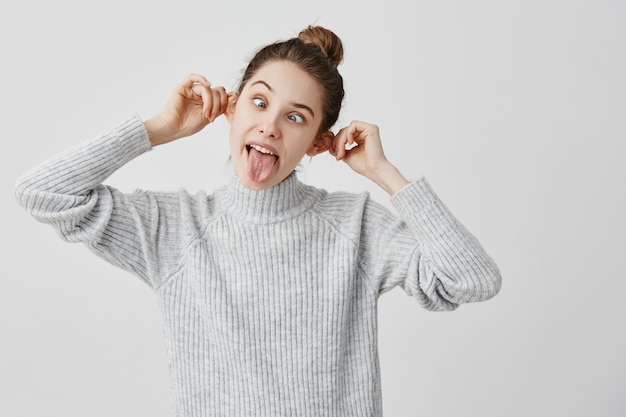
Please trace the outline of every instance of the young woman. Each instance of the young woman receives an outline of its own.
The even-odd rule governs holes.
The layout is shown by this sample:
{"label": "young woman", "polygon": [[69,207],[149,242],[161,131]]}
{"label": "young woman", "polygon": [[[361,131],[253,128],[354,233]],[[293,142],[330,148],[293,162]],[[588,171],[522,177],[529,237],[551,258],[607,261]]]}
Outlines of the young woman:
{"label": "young woman", "polygon": [[[344,53],[337,35],[321,27],[308,27],[296,38],[266,46],[252,59],[235,94],[213,86],[202,76],[191,74],[176,87],[161,113],[144,122],[133,116],[97,138],[57,156],[23,176],[16,187],[17,199],[36,219],[53,225],[66,241],[83,242],[104,259],[140,277],[156,291],[162,309],[176,416],[381,416],[381,391],[377,352],[377,298],[398,284],[428,310],[453,310],[462,303],[486,300],[498,292],[501,280],[498,269],[473,236],[451,215],[424,178],[409,182],[384,156],[377,126],[355,121],[334,134],[330,130],[336,121],[343,97],[343,81],[336,68]],[[230,147],[234,174],[229,184],[209,194],[135,192],[129,195],[102,184],[116,169],[153,147],[197,132],[223,113],[230,123]],[[300,183],[293,171],[304,155],[315,155],[327,151],[389,192],[399,215],[395,216],[364,194],[331,193]]]}

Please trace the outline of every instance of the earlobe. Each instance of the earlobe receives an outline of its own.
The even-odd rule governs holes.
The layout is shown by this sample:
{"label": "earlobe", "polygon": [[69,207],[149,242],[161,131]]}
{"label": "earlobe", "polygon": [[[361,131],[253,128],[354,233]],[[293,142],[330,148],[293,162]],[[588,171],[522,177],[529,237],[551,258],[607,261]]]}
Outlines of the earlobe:
{"label": "earlobe", "polygon": [[307,156],[314,156],[329,150],[334,139],[334,133],[330,131],[326,131],[318,135],[318,136],[315,140],[312,145],[307,152]]}
{"label": "earlobe", "polygon": [[236,92],[232,92],[228,93],[228,101],[226,109],[224,113],[224,114],[227,119],[229,123],[232,123],[232,119],[235,111],[237,101],[239,96]]}

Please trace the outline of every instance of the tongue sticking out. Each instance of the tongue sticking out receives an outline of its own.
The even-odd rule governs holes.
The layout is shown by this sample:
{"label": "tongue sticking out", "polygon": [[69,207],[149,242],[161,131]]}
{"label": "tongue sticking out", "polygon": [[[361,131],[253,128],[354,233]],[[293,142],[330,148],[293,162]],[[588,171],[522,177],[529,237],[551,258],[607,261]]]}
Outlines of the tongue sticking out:
{"label": "tongue sticking out", "polygon": [[269,177],[274,166],[277,160],[276,156],[263,153],[251,148],[249,152],[248,161],[248,175],[254,182],[263,182]]}

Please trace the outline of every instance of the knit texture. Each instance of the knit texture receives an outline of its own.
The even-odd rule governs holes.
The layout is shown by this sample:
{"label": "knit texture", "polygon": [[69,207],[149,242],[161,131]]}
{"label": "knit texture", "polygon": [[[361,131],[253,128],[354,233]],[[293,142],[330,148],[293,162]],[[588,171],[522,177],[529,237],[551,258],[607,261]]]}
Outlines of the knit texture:
{"label": "knit texture", "polygon": [[59,155],[22,176],[15,189],[19,203],[39,221],[52,225],[67,242],[83,242],[106,260],[140,277],[156,291],[162,312],[172,386],[174,415],[183,417],[234,416],[286,416],[373,417],[382,415],[380,376],[377,348],[377,302],[379,295],[398,285],[429,310],[453,310],[462,303],[486,300],[498,292],[501,281],[497,267],[475,239],[444,206],[425,179],[410,183],[392,198],[396,216],[364,194],[330,193],[301,183],[294,174],[269,190],[255,191],[245,188],[234,175],[230,183],[210,194],[136,192],[127,195],[101,183],[118,168],[151,148],[141,120],[134,116],[96,138]]}

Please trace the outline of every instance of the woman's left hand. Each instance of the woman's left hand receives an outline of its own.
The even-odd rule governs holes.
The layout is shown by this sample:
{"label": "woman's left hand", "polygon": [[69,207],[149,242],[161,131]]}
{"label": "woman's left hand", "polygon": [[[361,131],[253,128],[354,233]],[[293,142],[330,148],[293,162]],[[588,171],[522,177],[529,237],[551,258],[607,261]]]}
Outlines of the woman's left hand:
{"label": "woman's left hand", "polygon": [[[367,177],[369,173],[374,172],[387,161],[382,148],[378,126],[360,121],[352,121],[349,125],[343,128],[336,134],[329,150],[329,152],[335,156],[337,160],[343,160],[356,172]],[[353,147],[350,149],[346,149],[347,145]]]}
{"label": "woman's left hand", "polygon": [[[392,195],[409,182],[387,159],[383,150],[378,126],[360,121],[353,121],[347,126],[343,128],[336,134],[328,151],[338,160],[342,160],[356,172],[372,180]],[[346,150],[346,145],[352,147]]]}

